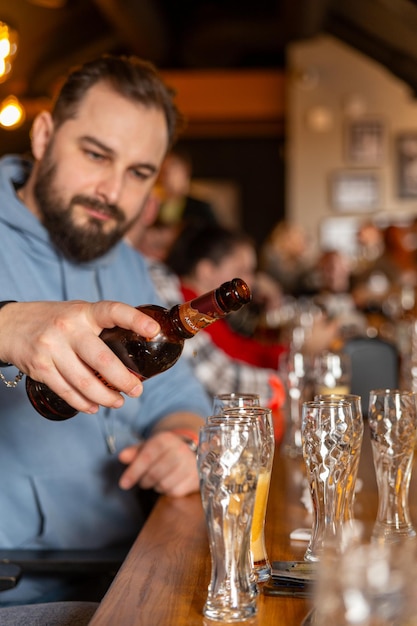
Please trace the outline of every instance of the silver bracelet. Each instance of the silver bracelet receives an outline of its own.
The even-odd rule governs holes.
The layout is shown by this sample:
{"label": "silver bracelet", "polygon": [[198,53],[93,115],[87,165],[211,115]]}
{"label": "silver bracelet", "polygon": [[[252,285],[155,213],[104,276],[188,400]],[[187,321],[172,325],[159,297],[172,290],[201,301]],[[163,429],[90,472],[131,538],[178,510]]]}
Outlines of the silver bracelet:
{"label": "silver bracelet", "polygon": [[24,374],[22,371],[19,371],[15,378],[11,380],[7,380],[3,374],[1,370],[0,371],[0,381],[8,388],[15,388],[23,378]]}
{"label": "silver bracelet", "polygon": [[[20,370],[13,380],[7,380],[0,369],[0,380],[6,387],[11,388],[15,388],[23,378],[24,373]],[[17,301],[2,301],[0,304],[0,309],[7,304]],[[0,361],[0,368],[5,367],[12,365],[12,364]]]}

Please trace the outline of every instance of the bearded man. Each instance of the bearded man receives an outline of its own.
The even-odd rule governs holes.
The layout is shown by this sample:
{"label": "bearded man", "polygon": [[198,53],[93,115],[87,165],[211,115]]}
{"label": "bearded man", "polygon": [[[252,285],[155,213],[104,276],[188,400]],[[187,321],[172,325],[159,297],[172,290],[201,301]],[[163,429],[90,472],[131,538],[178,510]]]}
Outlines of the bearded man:
{"label": "bearded man", "polygon": [[[0,287],[4,298],[0,310],[0,377],[4,383],[19,378],[19,371],[45,384],[81,413],[66,422],[49,422],[32,408],[23,384],[0,386],[0,548],[38,549],[89,549],[131,543],[145,519],[137,486],[178,497],[199,489],[196,460],[188,439],[197,439],[199,428],[210,409],[207,397],[184,361],[143,385],[99,338],[102,329],[117,325],[146,336],[154,336],[160,327],[134,306],[158,301],[142,256],[123,241],[125,233],[146,209],[147,201],[166,153],[176,138],[180,118],[170,89],[164,84],[153,66],[138,59],[108,56],[88,63],[72,72],[63,86],[51,112],[41,112],[34,121],[31,137],[33,161],[10,155],[0,159]],[[0,593],[0,605],[77,598],[79,579],[25,576],[15,589]]]}

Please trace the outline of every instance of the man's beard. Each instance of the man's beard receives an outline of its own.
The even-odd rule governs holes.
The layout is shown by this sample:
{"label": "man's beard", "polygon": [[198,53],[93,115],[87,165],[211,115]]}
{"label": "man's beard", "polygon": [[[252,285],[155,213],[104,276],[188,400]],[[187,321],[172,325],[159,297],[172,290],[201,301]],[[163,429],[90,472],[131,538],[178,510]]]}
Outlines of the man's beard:
{"label": "man's beard", "polygon": [[[38,174],[34,188],[34,194],[43,224],[48,231],[52,242],[60,252],[72,261],[87,262],[102,256],[121,240],[134,221],[126,222],[124,214],[117,205],[109,204],[87,196],[79,195],[74,196],[68,205],[64,204],[54,184],[57,167],[51,157],[51,151],[49,146],[43,160],[39,164]],[[73,214],[73,207],[78,204],[100,211],[113,218],[117,225],[109,232],[104,232],[104,227],[108,222],[90,217],[88,223],[83,226],[74,225]]]}

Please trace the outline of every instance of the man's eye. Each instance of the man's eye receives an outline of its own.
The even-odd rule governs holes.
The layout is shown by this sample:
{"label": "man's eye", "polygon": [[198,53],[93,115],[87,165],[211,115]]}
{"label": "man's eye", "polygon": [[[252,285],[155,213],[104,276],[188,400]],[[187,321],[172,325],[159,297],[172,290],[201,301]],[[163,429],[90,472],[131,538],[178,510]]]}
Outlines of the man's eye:
{"label": "man's eye", "polygon": [[139,170],[132,170],[133,176],[138,179],[140,180],[144,180],[148,179],[150,175],[148,172],[144,172]]}
{"label": "man's eye", "polygon": [[97,161],[106,159],[105,158],[105,156],[103,154],[90,150],[85,150],[86,155],[91,159]]}

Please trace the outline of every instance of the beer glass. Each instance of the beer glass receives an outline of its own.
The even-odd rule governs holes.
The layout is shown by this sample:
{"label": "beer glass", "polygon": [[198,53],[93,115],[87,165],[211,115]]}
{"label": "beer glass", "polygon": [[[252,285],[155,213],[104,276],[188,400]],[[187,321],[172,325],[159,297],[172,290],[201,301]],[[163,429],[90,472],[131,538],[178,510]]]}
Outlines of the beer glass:
{"label": "beer glass", "polygon": [[335,555],[328,554],[321,560],[313,595],[314,615],[311,624],[315,626],[411,626],[416,625],[416,587],[415,583],[416,571],[415,550],[401,543],[376,543],[366,544],[360,543],[347,547],[343,554]]}
{"label": "beer glass", "polygon": [[[260,432],[261,444],[261,456],[253,519],[251,531],[251,552],[254,572],[258,583],[265,583],[271,577],[271,565],[267,553],[265,543],[265,521],[274,454],[275,443],[271,409],[262,407],[247,407],[238,409],[224,409],[222,417],[217,415],[217,419],[230,420],[250,420],[256,422]],[[216,417],[209,418],[212,422]]]}
{"label": "beer glass", "polygon": [[326,394],[315,396],[314,400],[329,401],[346,401],[351,403],[353,423],[353,430],[352,453],[350,459],[350,477],[346,489],[345,514],[344,513],[345,521],[352,521],[354,518],[354,510],[355,490],[359,465],[361,451],[364,431],[364,425],[361,404],[361,396],[353,394]]}
{"label": "beer glass", "polygon": [[250,557],[250,536],[255,500],[259,467],[260,451],[259,428],[250,421],[233,421],[207,424],[200,431],[197,459],[201,496],[207,525],[211,558],[211,577],[203,613],[208,619],[225,622],[243,621],[252,617],[257,613],[257,589]]}
{"label": "beer glass", "polygon": [[312,367],[312,358],[299,351],[292,350],[288,353],[283,355],[280,361],[279,372],[285,384],[287,398],[286,407],[288,428],[285,438],[284,452],[291,457],[301,457],[302,453],[301,436],[301,410],[303,402],[312,399],[313,392],[311,375]]}
{"label": "beer glass", "polygon": [[318,561],[327,546],[337,549],[337,544],[340,539],[345,519],[345,510],[346,496],[351,473],[351,464],[354,436],[354,430],[351,403],[344,401],[316,401],[303,402],[302,413],[302,443],[308,483],[313,503],[314,514],[311,538],[304,558],[308,561]]}
{"label": "beer glass", "polygon": [[216,394],[213,399],[213,415],[218,415],[222,414],[223,410],[229,408],[242,408],[256,406],[260,406],[260,398],[258,394],[252,393],[232,392],[230,393]]}
{"label": "beer glass", "polygon": [[316,395],[331,394],[349,394],[351,381],[351,363],[349,354],[325,351],[318,355],[315,360],[314,367],[314,386]]}
{"label": "beer glass", "polygon": [[373,531],[373,538],[380,541],[394,541],[404,538],[414,537],[416,533],[411,521],[410,516],[408,499],[413,457],[416,440],[417,414],[415,393],[408,391],[402,391],[395,389],[378,389],[370,392],[368,417],[378,492],[378,508],[377,517]]}

